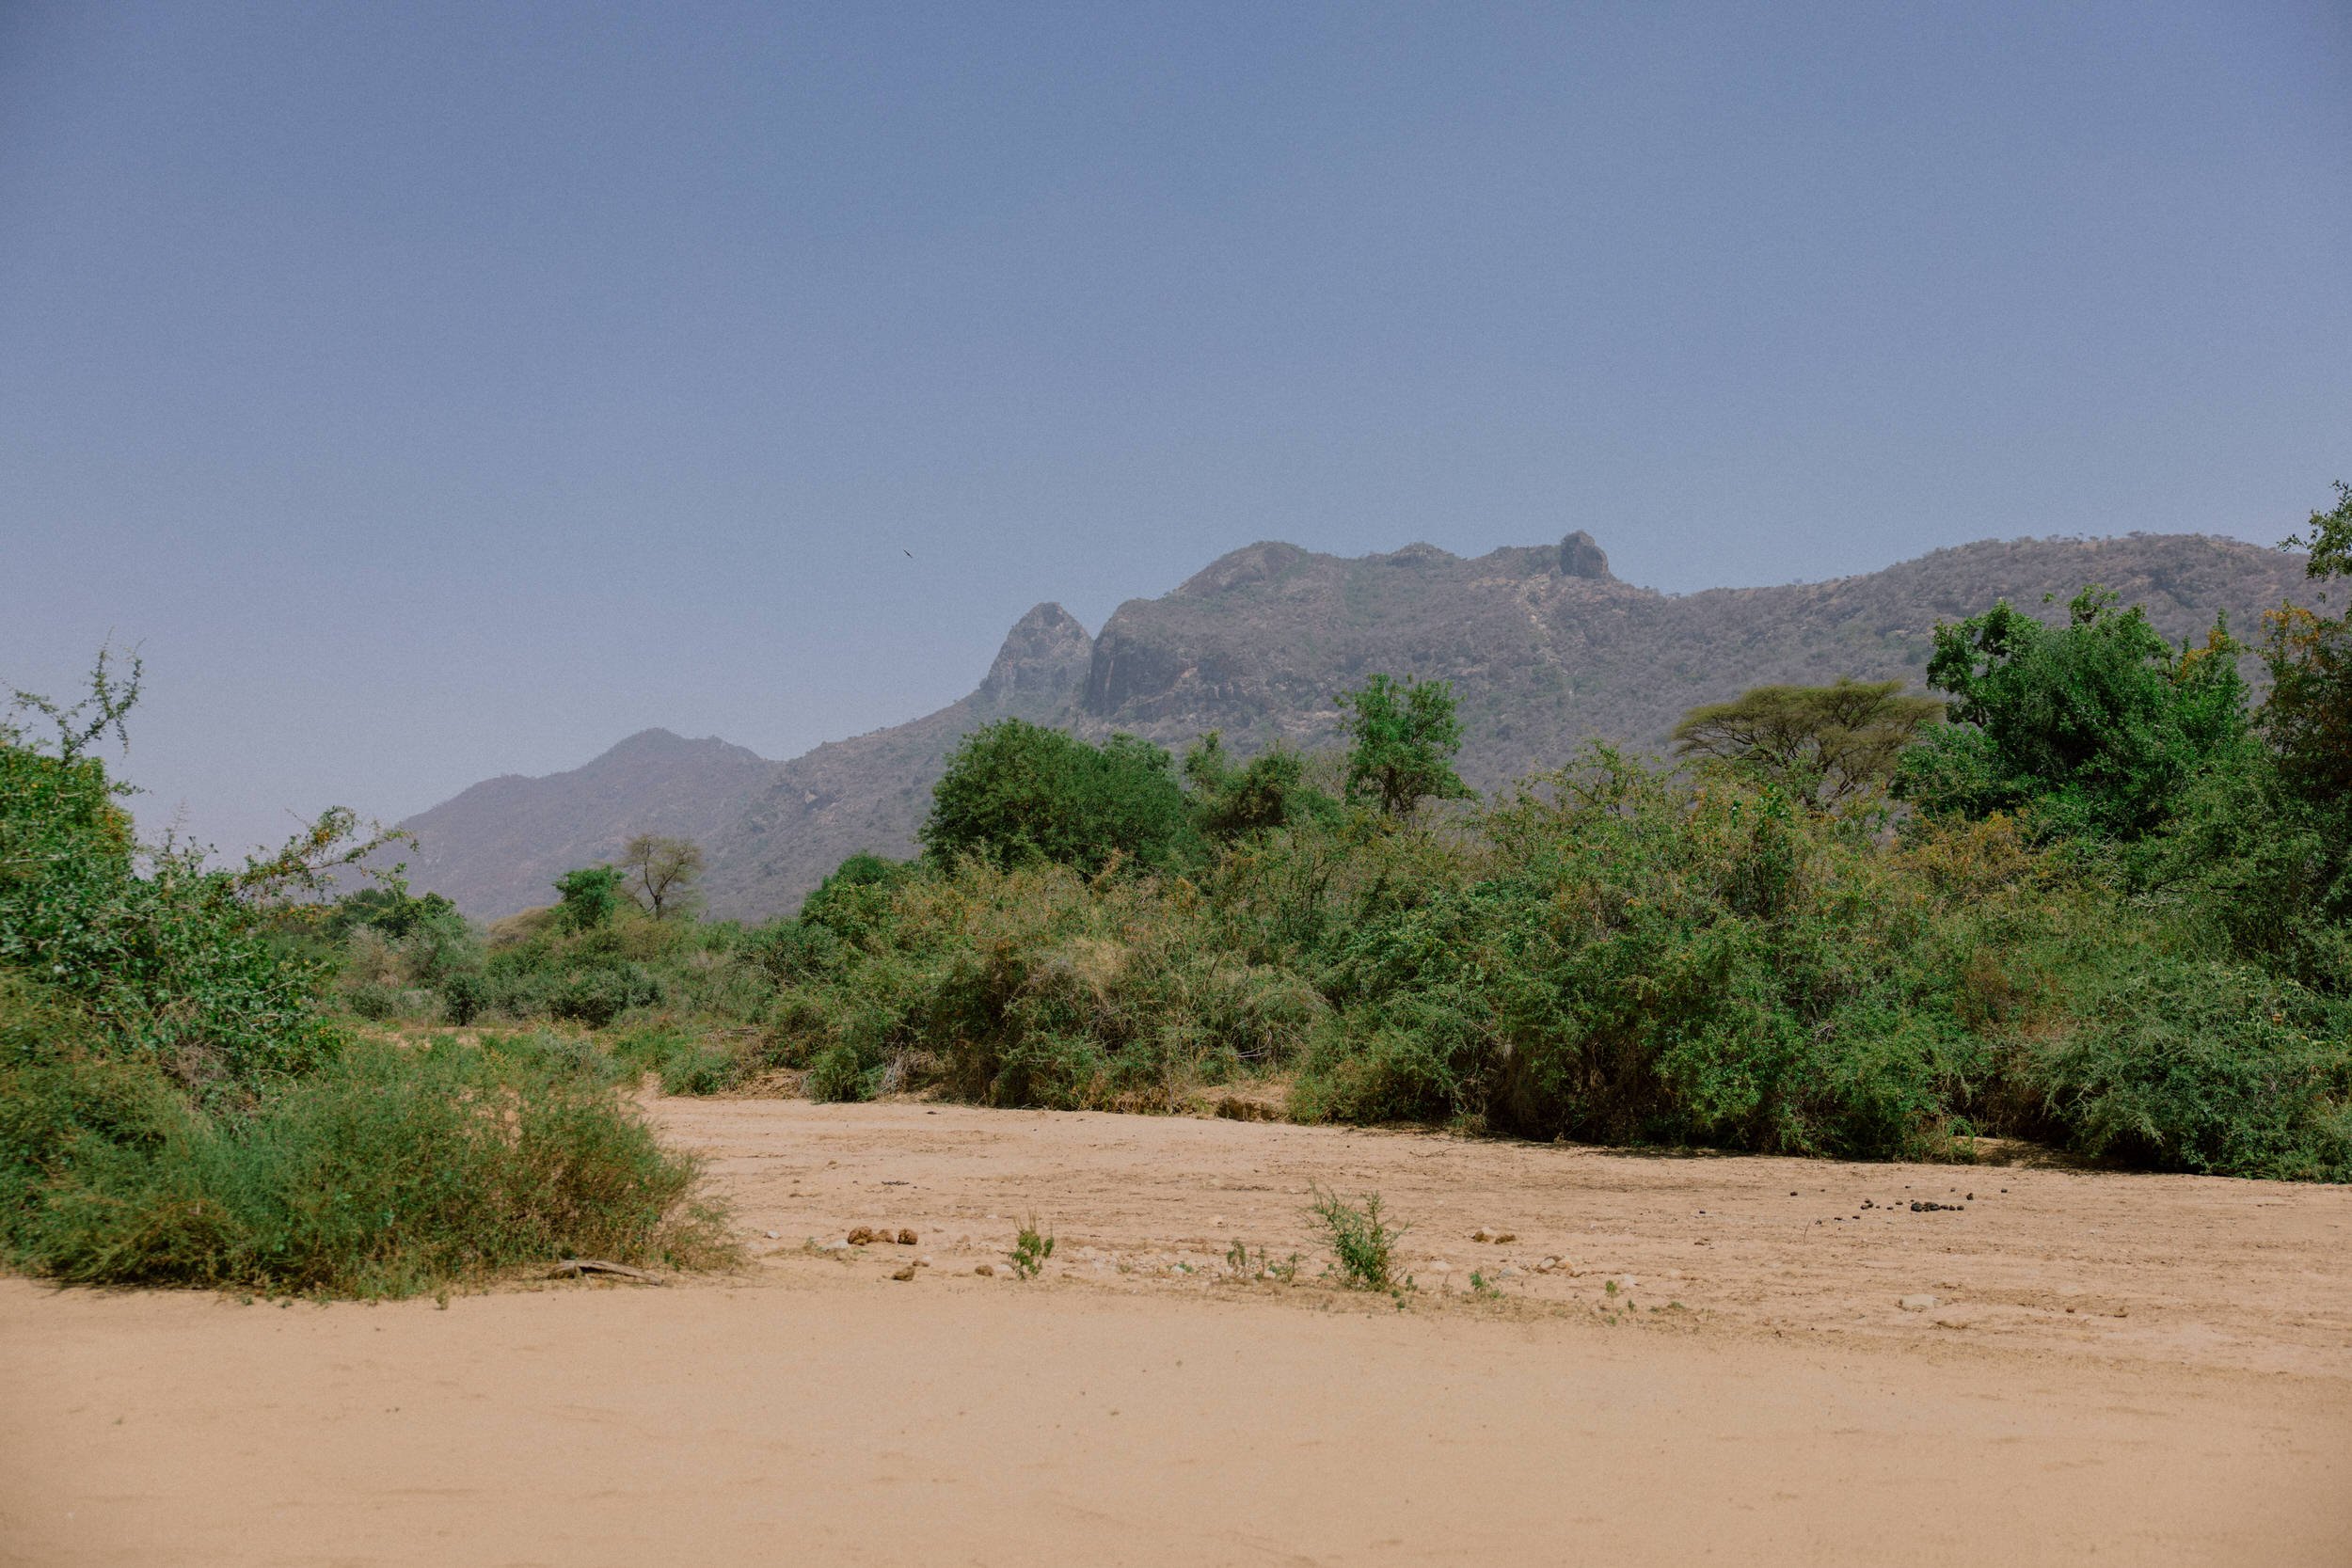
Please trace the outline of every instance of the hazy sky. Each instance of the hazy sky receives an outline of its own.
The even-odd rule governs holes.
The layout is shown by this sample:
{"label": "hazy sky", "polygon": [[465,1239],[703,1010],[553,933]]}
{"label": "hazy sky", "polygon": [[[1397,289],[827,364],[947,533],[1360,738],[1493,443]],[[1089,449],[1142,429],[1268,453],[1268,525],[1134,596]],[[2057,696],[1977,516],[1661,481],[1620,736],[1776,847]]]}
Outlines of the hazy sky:
{"label": "hazy sky", "polygon": [[644,725],[724,736],[772,756],[930,710],[970,689],[1011,621],[1051,597],[1089,624],[1261,537],[1354,554],[1423,539],[1466,554],[1589,528],[1625,578],[1670,590],[1837,576],[1983,535],[2199,530],[2275,542],[2352,472],[2352,6],[2309,3],[1724,7],[329,4],[0,0],[0,684],[65,687],[104,637],[144,644],[151,683],[127,763],[151,829],[182,806],[199,836],[238,847],[336,801],[394,819],[492,773],[565,768]]}

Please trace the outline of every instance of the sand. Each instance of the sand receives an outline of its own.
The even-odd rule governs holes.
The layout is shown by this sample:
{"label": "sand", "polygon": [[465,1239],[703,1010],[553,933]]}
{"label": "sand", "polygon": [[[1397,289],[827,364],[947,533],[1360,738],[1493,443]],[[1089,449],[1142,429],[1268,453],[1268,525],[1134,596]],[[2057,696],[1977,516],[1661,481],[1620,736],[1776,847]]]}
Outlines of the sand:
{"label": "sand", "polygon": [[[655,1114],[708,1161],[752,1246],[742,1273],[658,1287],[581,1281],[387,1306],[246,1304],[209,1294],[67,1291],[0,1279],[0,1563],[2352,1563],[2352,1191],[2193,1178],[1689,1157],[1229,1121],[771,1101],[661,1101]],[[1405,1304],[1332,1287],[1302,1208],[1309,1182],[1383,1193],[1408,1231]],[[1057,1237],[1042,1279],[1010,1279],[1004,1251],[1032,1211]],[[1233,1276],[1224,1257],[1235,1238],[1277,1259],[1303,1253],[1297,1284]],[[813,1252],[858,1225],[914,1229],[918,1242]]]}

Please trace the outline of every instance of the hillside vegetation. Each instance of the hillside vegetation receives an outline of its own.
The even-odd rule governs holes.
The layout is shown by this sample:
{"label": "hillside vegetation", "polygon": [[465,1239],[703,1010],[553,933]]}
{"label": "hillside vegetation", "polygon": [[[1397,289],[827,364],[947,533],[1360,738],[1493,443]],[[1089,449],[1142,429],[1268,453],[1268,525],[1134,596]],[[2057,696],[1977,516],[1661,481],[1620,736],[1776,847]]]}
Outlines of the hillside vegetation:
{"label": "hillside vegetation", "polygon": [[[1937,704],[1888,683],[1766,687],[1692,708],[1673,763],[1598,746],[1475,800],[1454,766],[1464,730],[1448,683],[1365,678],[1340,705],[1340,747],[1233,755],[1212,735],[1179,757],[1139,737],[1094,743],[1007,717],[975,733],[948,758],[914,860],[852,855],[790,917],[755,927],[634,908],[612,879],[568,877],[559,904],[481,931],[441,902],[396,892],[341,911],[341,995],[372,1017],[566,1022],[623,1069],[653,1069],[674,1093],[799,1081],[824,1099],[924,1090],[1001,1105],[1178,1109],[1254,1083],[1302,1119],[1424,1122],[1521,1134],[1866,1157],[1965,1157],[1979,1135],[2022,1135],[2135,1166],[2329,1181],[2352,1175],[2352,632],[2322,597],[2264,623],[2259,700],[2226,624],[2174,642],[2142,609],[2093,588],[2037,616],[1996,601],[1934,628],[1921,661]],[[2309,535],[2314,595],[2352,562],[2352,491]]]}

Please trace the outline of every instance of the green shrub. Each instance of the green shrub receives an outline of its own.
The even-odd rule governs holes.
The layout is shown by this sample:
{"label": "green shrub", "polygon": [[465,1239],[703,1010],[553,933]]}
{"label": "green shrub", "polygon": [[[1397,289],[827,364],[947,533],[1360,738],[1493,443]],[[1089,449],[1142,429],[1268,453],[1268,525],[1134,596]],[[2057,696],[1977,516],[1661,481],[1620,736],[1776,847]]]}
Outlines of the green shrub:
{"label": "green shrub", "polygon": [[1312,986],[1298,976],[1220,951],[1210,934],[1208,909],[1180,885],[1087,878],[1068,868],[1040,862],[1009,870],[970,862],[950,876],[905,883],[897,894],[885,938],[846,952],[837,970],[787,990],[770,1022],[777,1060],[810,1069],[810,1092],[823,1098],[870,1098],[886,1076],[910,1087],[939,1084],[986,1103],[1171,1109],[1192,1087],[1290,1061],[1327,1009]]}
{"label": "green shrub", "polygon": [[1394,1248],[1406,1227],[1389,1224],[1383,1217],[1383,1200],[1377,1193],[1367,1193],[1359,1204],[1349,1204],[1334,1193],[1311,1185],[1310,1217],[1323,1229],[1345,1282],[1354,1289],[1389,1291],[1396,1290]]}
{"label": "green shrub", "polygon": [[1006,868],[1039,859],[1096,873],[1116,862],[1144,867],[1169,867],[1194,857],[1199,846],[1168,752],[1130,736],[1114,736],[1101,747],[1012,718],[982,728],[965,739],[949,758],[918,836],[927,853],[941,864],[974,855]]}
{"label": "green shrub", "polygon": [[598,1028],[607,1026],[630,1008],[660,1005],[664,990],[657,977],[644,966],[630,961],[577,972],[553,990],[547,1004],[551,1016]]}
{"label": "green shrub", "polygon": [[373,1022],[384,1022],[398,1016],[402,1008],[402,992],[398,988],[379,982],[366,981],[348,987],[343,993],[344,1004],[357,1017]]}
{"label": "green shrub", "polygon": [[745,1061],[738,1050],[724,1040],[702,1039],[667,1056],[660,1069],[661,1092],[672,1095],[710,1095],[734,1087],[743,1079]]}
{"label": "green shrub", "polygon": [[[381,843],[353,843],[349,814],[331,812],[278,855],[233,872],[208,870],[196,855],[151,849],[141,865],[104,770],[78,752],[129,705],[102,662],[93,682],[98,721],[29,697],[19,704],[58,721],[57,753],[36,751],[11,722],[0,721],[0,1261],[60,1280],[399,1295],[579,1252],[646,1261],[710,1260],[723,1254],[717,1217],[693,1204],[694,1166],[665,1152],[611,1087],[604,1054],[534,1040],[463,1048],[445,1036],[422,1050],[351,1038],[321,1011],[327,965],[317,908],[285,901]],[[471,936],[430,901],[376,901],[344,928],[351,1005],[389,1016],[418,1012],[434,1000],[416,981],[440,976]]]}
{"label": "green shrub", "polygon": [[2334,1004],[2244,965],[2169,954],[2108,933],[2085,956],[2070,1028],[2025,1053],[2020,1071],[2065,1141],[2082,1152],[2144,1167],[2310,1180],[2352,1180],[2352,1006]]}
{"label": "green shrub", "polygon": [[15,1065],[0,1097],[9,1107],[13,1200],[0,1219],[15,1264],[72,1283],[189,1285],[368,1296],[400,1296],[564,1256],[593,1256],[640,1263],[707,1263],[723,1252],[716,1217],[693,1205],[694,1165],[661,1149],[647,1128],[590,1075],[506,1053],[442,1043],[423,1051],[363,1042],[304,1078],[273,1086],[248,1115],[220,1119],[191,1112],[150,1071],[78,1052]]}
{"label": "green shrub", "polygon": [[313,1006],[324,969],[287,954],[270,938],[233,874],[207,870],[193,855],[158,853],[143,876],[134,865],[129,819],[115,803],[116,790],[97,759],[53,756],[10,740],[11,731],[0,724],[0,966],[38,974],[79,1003],[114,1049],[154,1061],[175,1081],[220,1103],[249,1095],[265,1083],[307,1070],[334,1053],[341,1034]]}
{"label": "green shrub", "polygon": [[439,990],[443,1011],[449,1022],[461,1027],[470,1024],[491,1006],[493,992],[486,977],[478,971],[465,970],[451,974],[442,980]]}
{"label": "green shrub", "polygon": [[852,1045],[837,1042],[818,1050],[811,1060],[804,1083],[805,1089],[812,1100],[820,1102],[853,1102],[873,1099],[879,1069],[867,1067]]}
{"label": "green shrub", "polygon": [[1010,1255],[1010,1262],[1016,1277],[1025,1280],[1035,1278],[1055,1251],[1056,1242],[1051,1232],[1041,1229],[1034,1214],[1022,1226]]}

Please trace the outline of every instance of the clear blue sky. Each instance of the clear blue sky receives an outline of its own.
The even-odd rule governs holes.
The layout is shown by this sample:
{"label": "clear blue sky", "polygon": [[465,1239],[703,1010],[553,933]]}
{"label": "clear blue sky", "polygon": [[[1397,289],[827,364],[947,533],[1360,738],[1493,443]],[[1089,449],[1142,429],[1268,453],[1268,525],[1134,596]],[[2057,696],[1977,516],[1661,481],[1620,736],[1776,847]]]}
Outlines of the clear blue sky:
{"label": "clear blue sky", "polygon": [[1627,578],[1672,590],[1840,575],[1983,535],[2198,530],[2275,542],[2352,471],[2352,8],[2334,3],[1724,7],[236,4],[0,2],[0,683],[64,688],[105,636],[144,644],[151,683],[128,762],[151,830],[182,807],[199,836],[239,847],[331,802],[397,818],[490,773],[567,768],[644,725],[723,735],[773,756],[929,710],[972,687],[1006,627],[1035,600],[1057,598],[1089,624],[1256,538],[1358,554],[1422,538],[1466,554],[1589,528]]}

